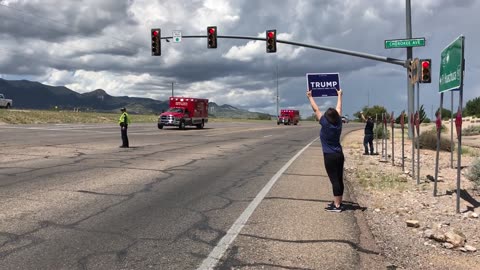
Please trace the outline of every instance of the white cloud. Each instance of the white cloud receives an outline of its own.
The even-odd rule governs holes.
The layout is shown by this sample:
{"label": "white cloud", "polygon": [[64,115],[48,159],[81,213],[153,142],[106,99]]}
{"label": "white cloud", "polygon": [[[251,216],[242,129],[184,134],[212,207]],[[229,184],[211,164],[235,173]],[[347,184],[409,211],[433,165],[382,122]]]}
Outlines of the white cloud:
{"label": "white cloud", "polygon": [[[254,60],[258,58],[269,57],[265,54],[266,48],[265,41],[248,41],[245,45],[241,46],[234,46],[229,49],[228,52],[221,56],[228,59],[245,62],[249,62]],[[293,46],[287,44],[277,43],[277,54],[279,59],[289,61],[298,58],[305,49],[306,48],[299,47],[297,48]],[[277,33],[277,39],[281,40],[292,41],[292,35],[288,33]],[[259,33],[256,37],[265,38],[265,33]]]}
{"label": "white cloud", "polygon": [[254,58],[261,55],[261,51],[264,45],[264,41],[263,43],[258,41],[249,41],[243,46],[232,46],[228,51],[228,52],[223,55],[221,55],[227,59],[246,62],[252,61]]}

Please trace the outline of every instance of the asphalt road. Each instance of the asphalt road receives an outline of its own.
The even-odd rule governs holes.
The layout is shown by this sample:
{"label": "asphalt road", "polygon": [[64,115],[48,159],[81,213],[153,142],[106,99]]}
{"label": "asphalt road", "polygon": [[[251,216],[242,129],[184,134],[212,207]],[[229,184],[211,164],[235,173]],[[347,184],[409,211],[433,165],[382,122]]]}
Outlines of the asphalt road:
{"label": "asphalt road", "polygon": [[[115,125],[0,125],[0,265],[0,269],[196,269],[207,257],[220,240],[268,181],[299,151],[318,136],[319,124],[303,122],[300,126],[278,126],[272,123],[208,123],[203,130],[192,128],[183,131],[173,128],[158,130],[155,124],[136,124],[129,128],[130,149],[120,149],[120,129]],[[344,133],[356,126],[344,125]]]}

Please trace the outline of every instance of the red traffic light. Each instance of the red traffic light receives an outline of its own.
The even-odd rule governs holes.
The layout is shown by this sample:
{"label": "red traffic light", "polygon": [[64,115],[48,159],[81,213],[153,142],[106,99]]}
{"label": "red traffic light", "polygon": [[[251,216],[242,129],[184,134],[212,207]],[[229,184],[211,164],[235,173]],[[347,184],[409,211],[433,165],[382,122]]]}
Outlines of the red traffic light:
{"label": "red traffic light", "polygon": [[428,68],[430,65],[431,64],[427,61],[423,61],[422,63],[422,67],[424,68]]}
{"label": "red traffic light", "polygon": [[268,35],[267,33],[268,38],[273,38],[275,34],[273,33],[275,32],[268,32]]}
{"label": "red traffic light", "polygon": [[215,26],[210,26],[208,27],[207,28],[207,48],[213,49],[211,48],[217,48],[217,32],[216,34],[217,27]]}
{"label": "red traffic light", "polygon": [[154,30],[156,31],[152,31],[152,35],[156,37],[156,35],[157,37],[159,33],[157,32],[159,31]]}

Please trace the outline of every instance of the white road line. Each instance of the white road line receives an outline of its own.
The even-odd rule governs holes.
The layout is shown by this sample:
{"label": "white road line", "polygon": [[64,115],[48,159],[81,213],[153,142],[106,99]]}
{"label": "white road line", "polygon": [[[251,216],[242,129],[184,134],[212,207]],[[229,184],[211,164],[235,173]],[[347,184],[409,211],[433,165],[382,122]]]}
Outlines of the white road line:
{"label": "white road line", "polygon": [[276,182],[295,160],[314,142],[318,140],[318,137],[317,137],[302,149],[293,157],[275,174],[258,194],[255,198],[248,206],[240,216],[229,229],[226,234],[218,243],[208,256],[196,270],[210,270],[215,268],[219,261],[223,256],[226,251],[238,235],[243,228],[250,217],[261,202]]}
{"label": "white road line", "polygon": [[262,136],[265,138],[273,136],[274,135],[265,135],[267,136]]}

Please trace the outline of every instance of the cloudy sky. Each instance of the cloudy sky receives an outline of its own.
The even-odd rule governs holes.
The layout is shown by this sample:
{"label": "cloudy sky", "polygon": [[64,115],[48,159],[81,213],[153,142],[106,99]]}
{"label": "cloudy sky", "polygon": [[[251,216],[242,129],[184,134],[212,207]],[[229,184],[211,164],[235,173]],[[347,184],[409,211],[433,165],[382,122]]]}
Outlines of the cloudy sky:
{"label": "cloudy sky", "polygon": [[[167,0],[0,0],[0,77],[11,80],[24,79],[37,81],[51,85],[64,85],[78,92],[88,92],[100,88],[115,96],[126,95],[164,100],[171,95],[171,83],[174,82],[175,95],[207,98],[219,104],[228,104],[250,110],[276,114],[277,73],[281,108],[299,108],[303,116],[312,114],[305,96],[306,83],[305,73],[339,72],[344,95],[344,112],[350,115],[366,105],[381,105],[397,113],[407,108],[406,71],[401,66],[317,50],[280,44],[276,54],[266,54],[264,41],[218,39],[218,49],[206,49],[206,38],[184,39],[179,43],[162,41],[162,57],[151,57],[150,28],[161,28],[162,36],[171,36],[172,31],[179,30],[185,35],[206,35],[206,26],[217,25],[219,35],[235,35],[264,37],[266,29],[277,29],[278,39],[333,47],[400,59],[406,59],[406,49],[384,49],[384,39],[405,38],[405,0]],[[426,47],[414,49],[414,57],[432,59],[433,83],[421,85],[420,99],[428,114],[439,105],[438,82],[440,53],[448,44],[462,34],[466,37],[466,65],[464,100],[480,96],[480,76],[474,76],[480,72],[480,54],[476,51],[480,46],[480,0],[412,0],[413,37],[426,37]],[[334,104],[335,98],[320,98],[316,100],[323,109]],[[446,106],[450,107],[450,94],[448,94]]]}

